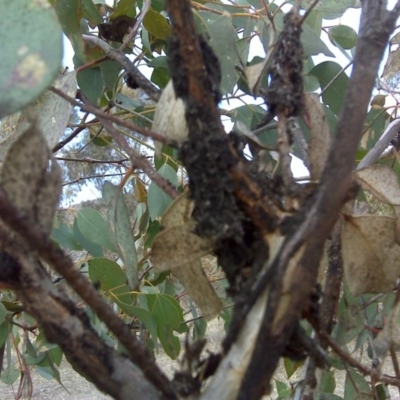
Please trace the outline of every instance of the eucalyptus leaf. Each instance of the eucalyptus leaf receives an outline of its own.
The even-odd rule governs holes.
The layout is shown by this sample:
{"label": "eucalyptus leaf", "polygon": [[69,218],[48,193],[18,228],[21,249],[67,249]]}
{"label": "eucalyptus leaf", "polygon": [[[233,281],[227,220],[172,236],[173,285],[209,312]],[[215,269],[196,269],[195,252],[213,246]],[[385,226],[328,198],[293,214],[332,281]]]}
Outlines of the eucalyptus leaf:
{"label": "eucalyptus leaf", "polygon": [[17,1],[0,1],[0,13],[2,20],[0,27],[0,44],[2,51],[2,61],[0,65],[0,119],[20,109],[35,99],[48,88],[59,72],[62,56],[62,33],[56,14],[51,6],[46,1],[24,0]]}
{"label": "eucalyptus leaf", "polygon": [[107,207],[107,218],[110,229],[113,235],[117,251],[124,263],[129,286],[131,290],[137,290],[139,286],[139,283],[137,271],[137,265],[138,263],[135,243],[132,234],[132,227],[130,223],[129,214],[121,192],[119,188],[110,182],[105,182],[103,189],[103,199]]}
{"label": "eucalyptus leaf", "polygon": [[76,219],[80,232],[88,239],[94,243],[98,244],[116,253],[115,241],[110,231],[107,223],[99,212],[96,210],[88,208],[85,208],[78,211]]}

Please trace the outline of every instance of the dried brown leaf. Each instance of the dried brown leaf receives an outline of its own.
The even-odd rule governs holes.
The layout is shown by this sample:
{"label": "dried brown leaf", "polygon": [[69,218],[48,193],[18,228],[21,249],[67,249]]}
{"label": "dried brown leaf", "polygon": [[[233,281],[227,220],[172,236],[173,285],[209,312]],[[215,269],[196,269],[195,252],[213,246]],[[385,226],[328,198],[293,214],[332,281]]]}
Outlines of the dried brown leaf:
{"label": "dried brown leaf", "polygon": [[387,204],[394,205],[400,205],[400,186],[395,172],[387,166],[373,165],[373,166],[359,170],[354,173],[354,177],[364,190],[371,192],[378,200]]}
{"label": "dried brown leaf", "polygon": [[152,249],[151,260],[154,264],[156,268],[160,270],[171,269],[174,274],[180,281],[187,291],[190,296],[200,309],[206,319],[209,320],[219,315],[222,308],[222,303],[216,294],[202,268],[200,257],[208,253],[212,250],[212,244],[209,240],[201,238],[193,233],[196,223],[190,220],[194,205],[186,192],[174,201],[166,211],[162,219],[161,224],[164,229],[155,239]]}
{"label": "dried brown leaf", "polygon": [[219,315],[223,305],[204,272],[202,268],[201,259],[197,259],[180,267],[175,268],[173,271],[174,275],[180,280],[189,295],[199,308],[206,319],[210,320]]}
{"label": "dried brown leaf", "polygon": [[311,136],[309,150],[309,156],[311,179],[314,180],[319,180],[324,169],[330,146],[330,131],[326,116],[317,94],[309,93],[304,95],[306,111],[311,125]]}
{"label": "dried brown leaf", "polygon": [[45,234],[49,234],[51,230],[54,213],[59,198],[61,186],[61,172],[59,167],[52,157],[46,141],[40,129],[33,122],[30,127],[16,140],[9,150],[5,159],[0,175],[0,180],[3,187],[12,203],[23,213],[27,215],[34,220]]}
{"label": "dried brown leaf", "polygon": [[175,226],[182,225],[190,221],[191,215],[193,211],[194,206],[194,202],[189,197],[188,193],[184,193],[173,201],[173,202],[168,208],[163,215],[161,224],[163,228],[170,228]]}
{"label": "dried brown leaf", "polygon": [[175,268],[189,263],[209,253],[213,247],[212,241],[198,236],[193,232],[196,224],[193,220],[185,224],[171,227],[160,232],[154,240],[151,253],[151,261],[158,270],[163,271]]}
{"label": "dried brown leaf", "polygon": [[368,215],[362,216],[346,216],[342,228],[342,252],[346,279],[353,294],[357,295],[365,293],[384,293],[393,289],[400,274],[400,246],[397,241],[396,232],[396,219],[391,217]]}

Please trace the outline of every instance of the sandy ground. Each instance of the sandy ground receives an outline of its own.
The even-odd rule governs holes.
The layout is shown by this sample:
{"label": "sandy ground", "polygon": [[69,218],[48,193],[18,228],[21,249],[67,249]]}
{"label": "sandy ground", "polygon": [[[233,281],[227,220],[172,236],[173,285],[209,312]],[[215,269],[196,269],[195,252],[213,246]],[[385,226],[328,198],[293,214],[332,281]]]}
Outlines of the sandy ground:
{"label": "sandy ground", "polygon": [[[62,383],[64,387],[59,384],[56,380],[51,380],[44,378],[32,368],[33,394],[32,399],[49,400],[104,400],[113,398],[102,393],[93,385],[74,371],[64,359],[63,360],[59,369]],[[209,339],[207,347],[210,351],[217,351],[219,343],[223,336],[223,319],[217,319],[208,325]],[[156,356],[158,363],[168,376],[172,377],[175,370],[178,369],[178,361],[172,360],[161,351]],[[0,400],[10,400],[14,399],[18,388],[18,382],[13,386],[6,385],[0,381]]]}

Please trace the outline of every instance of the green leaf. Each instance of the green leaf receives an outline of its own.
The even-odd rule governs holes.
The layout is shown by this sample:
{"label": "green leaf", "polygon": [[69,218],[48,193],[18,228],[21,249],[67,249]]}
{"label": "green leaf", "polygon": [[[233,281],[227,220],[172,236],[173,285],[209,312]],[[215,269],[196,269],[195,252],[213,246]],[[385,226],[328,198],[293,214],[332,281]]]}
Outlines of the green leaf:
{"label": "green leaf", "polygon": [[138,318],[145,326],[148,330],[152,336],[154,341],[156,341],[158,336],[157,329],[157,323],[155,317],[146,309],[130,305],[117,301],[116,300],[116,304],[129,316]]}
{"label": "green leaf", "polygon": [[123,198],[123,195],[118,187],[109,182],[105,182],[103,189],[103,199],[107,206],[107,215],[108,223],[116,244],[116,249],[122,260],[124,262],[128,284],[131,290],[137,290],[139,286],[139,282],[137,272],[137,265],[138,263],[135,243],[132,234],[132,227],[129,218],[129,214]]}
{"label": "green leaf", "polygon": [[167,85],[170,79],[170,77],[169,70],[165,68],[155,68],[152,73],[151,76],[151,81],[162,89]]}
{"label": "green leaf", "polygon": [[159,221],[155,220],[153,221],[151,221],[149,225],[146,233],[145,246],[147,248],[151,247],[154,240],[157,235],[160,231],[160,225]]}
{"label": "green leaf", "polygon": [[288,358],[284,358],[284,365],[288,380],[304,363],[303,361],[295,361]]}
{"label": "green leaf", "polygon": [[82,247],[86,250],[94,257],[102,257],[103,255],[103,251],[101,246],[91,241],[82,234],[78,227],[77,220],[77,218],[75,218],[73,226],[73,233],[75,238]]}
{"label": "green leaf", "polygon": [[177,301],[173,298],[167,295],[157,294],[147,294],[147,299],[149,307],[149,311],[153,314],[156,320],[158,325],[167,325],[174,329],[178,329],[180,325],[183,320],[183,314],[182,309]]}
{"label": "green leaf", "polygon": [[77,224],[80,231],[84,236],[92,242],[100,245],[105,248],[107,248],[113,252],[117,252],[115,244],[115,237],[112,236],[107,223],[99,212],[93,209],[88,208],[84,208],[79,210],[76,217]]}
{"label": "green leaf", "polygon": [[1,380],[4,384],[9,385],[11,385],[16,382],[20,375],[20,371],[12,364],[10,364],[1,374]]}
{"label": "green leaf", "polygon": [[320,393],[316,396],[316,400],[343,400],[343,397],[341,397],[337,395],[329,393]]}
{"label": "green leaf", "polygon": [[[346,90],[349,79],[341,66],[334,62],[330,61],[326,61],[319,64],[312,69],[309,74],[317,78],[323,91],[322,97],[324,104],[329,106],[332,111],[338,116],[340,112],[344,101],[345,90]],[[329,88],[325,89],[329,84]]]}
{"label": "green leaf", "polygon": [[222,81],[220,87],[222,94],[231,93],[237,82],[239,77],[235,67],[239,60],[236,44],[237,35],[236,34],[232,24],[232,20],[231,15],[223,14],[214,21],[207,24],[207,30],[204,32],[206,37],[210,37],[210,43],[220,63],[222,75]]}
{"label": "green leaf", "polygon": [[60,347],[57,346],[47,351],[50,358],[57,366],[60,366],[62,360],[63,354],[63,352]]}
{"label": "green leaf", "polygon": [[373,399],[371,391],[370,386],[366,380],[358,373],[354,369],[349,369],[346,375],[344,390],[344,399],[361,400]]}
{"label": "green leaf", "polygon": [[[154,220],[158,217],[162,216],[165,211],[171,203],[172,201],[171,197],[169,196],[153,181],[149,187],[147,201],[149,211],[151,219]],[[165,163],[158,171],[158,173],[169,181],[175,188],[178,184],[178,178],[175,170]]]}
{"label": "green leaf", "polygon": [[389,115],[384,108],[380,107],[371,107],[367,115],[367,117],[364,123],[364,131],[363,136],[361,142],[361,147],[366,150],[370,150],[380,138],[386,126],[389,122]]}
{"label": "green leaf", "polygon": [[291,389],[283,382],[276,380],[275,379],[277,394],[278,392],[278,399],[276,400],[284,399],[290,396],[291,394]]}
{"label": "green leaf", "polygon": [[356,46],[357,38],[357,34],[354,29],[348,26],[344,25],[338,25],[333,27],[329,30],[329,34],[335,42],[337,42],[342,48],[346,49],[350,49]]}
{"label": "green leaf", "polygon": [[93,67],[95,68],[90,68],[79,71],[77,75],[77,80],[78,84],[82,91],[88,98],[91,102],[97,105],[99,102],[103,92],[103,79],[101,69],[100,67]]}
{"label": "green leaf", "polygon": [[47,351],[46,350],[44,359],[39,363],[36,366],[36,371],[45,378],[48,379],[56,379],[57,383],[61,383],[60,375],[59,370],[58,370],[49,356]]}
{"label": "green leaf", "polygon": [[[321,12],[324,19],[333,19],[341,17],[347,9],[354,6],[356,0],[321,0],[316,5],[313,10]],[[301,7],[304,9],[308,9],[313,2],[313,0],[303,0],[301,3]],[[294,4],[294,0],[290,0],[289,3]]]}
{"label": "green leaf", "polygon": [[88,261],[89,267],[89,278],[94,283],[100,283],[101,290],[108,292],[110,298],[116,301],[130,305],[132,302],[132,296],[129,288],[126,283],[127,280],[124,272],[118,264],[111,260],[104,258],[95,258]]}
{"label": "green leaf", "polygon": [[141,106],[143,104],[136,99],[132,99],[124,94],[118,93],[116,97],[115,96],[115,101],[116,103],[121,105],[125,108],[130,109],[134,109]]}
{"label": "green leaf", "polygon": [[319,386],[319,390],[322,392],[327,393],[333,393],[335,389],[336,385],[336,383],[335,376],[333,371],[323,371],[323,372]]}
{"label": "green leaf", "polygon": [[56,228],[53,228],[52,232],[51,233],[51,238],[55,241],[63,248],[69,249],[72,250],[82,250],[82,247],[75,238],[74,235],[73,230],[69,227],[65,225],[62,224]]}
{"label": "green leaf", "polygon": [[233,129],[237,129],[237,122],[241,122],[246,125],[250,129],[254,129],[257,124],[263,119],[266,114],[265,109],[258,105],[248,104],[249,105],[244,105],[234,109],[229,112],[229,114],[235,124]]}
{"label": "green leaf", "polygon": [[113,91],[115,88],[117,78],[121,70],[121,64],[115,61],[111,60],[105,60],[107,61],[103,61],[100,65],[104,85],[108,90]]}
{"label": "green leaf", "polygon": [[5,318],[7,314],[7,310],[1,301],[0,303],[0,325],[1,323],[2,325],[5,320]]}
{"label": "green leaf", "polygon": [[98,9],[91,0],[81,0],[82,13],[84,18],[88,20],[91,25],[96,26],[101,23],[102,23],[102,17]]}
{"label": "green leaf", "polygon": [[171,33],[171,28],[167,21],[165,17],[158,12],[151,8],[150,8],[145,17],[143,21],[144,26],[148,32],[157,38],[166,41],[170,37]]}
{"label": "green leaf", "polygon": [[303,24],[303,31],[301,35],[301,41],[303,48],[304,56],[307,57],[314,55],[317,55],[321,53],[325,55],[325,56],[334,57],[334,55],[316,32],[311,28],[307,25]]}
{"label": "green leaf", "polygon": [[79,0],[51,0],[51,1],[59,19],[63,31],[70,40],[75,53],[74,59],[75,67],[82,65],[86,62],[83,46],[81,26],[82,12],[81,5]]}
{"label": "green leaf", "polygon": [[317,10],[313,9],[309,14],[305,21],[305,22],[318,36],[321,34],[322,26],[322,12]]}
{"label": "green leaf", "polygon": [[46,1],[24,0],[17,1],[0,1],[0,13],[2,20],[0,27],[0,43],[2,54],[0,66],[0,119],[20,109],[34,100],[49,87],[58,74],[62,58],[62,31],[53,8]]}
{"label": "green leaf", "polygon": [[180,350],[180,344],[179,337],[175,336],[173,330],[169,326],[165,325],[158,325],[158,337],[163,348],[166,353],[171,359],[175,359],[179,356]]}
{"label": "green leaf", "polygon": [[10,332],[10,324],[8,321],[4,321],[0,326],[0,348],[4,345]]}
{"label": "green leaf", "polygon": [[117,17],[125,15],[129,17],[135,17],[136,13],[136,5],[134,0],[119,0],[115,9],[111,16],[111,19],[116,19]]}

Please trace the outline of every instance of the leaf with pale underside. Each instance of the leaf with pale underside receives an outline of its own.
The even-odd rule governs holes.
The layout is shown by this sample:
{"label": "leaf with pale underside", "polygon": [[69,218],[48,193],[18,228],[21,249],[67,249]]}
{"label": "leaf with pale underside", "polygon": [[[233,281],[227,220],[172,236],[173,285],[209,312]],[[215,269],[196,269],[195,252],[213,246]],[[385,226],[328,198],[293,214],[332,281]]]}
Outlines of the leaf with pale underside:
{"label": "leaf with pale underside", "polygon": [[358,295],[365,293],[384,293],[393,290],[400,273],[400,246],[397,241],[396,228],[396,219],[391,217],[368,215],[362,216],[346,216],[342,228],[342,252],[346,279],[353,294]]}
{"label": "leaf with pale underside", "polygon": [[371,192],[379,201],[392,205],[400,205],[400,186],[395,172],[387,166],[373,165],[373,166],[359,170],[354,173],[354,177],[364,190]]}
{"label": "leaf with pale underside", "polygon": [[330,146],[330,131],[326,116],[317,94],[310,94],[305,94],[305,104],[307,115],[309,119],[311,127],[311,134],[309,150],[309,156],[311,172],[311,180],[319,180],[322,174],[327,158]]}
{"label": "leaf with pale underside", "polygon": [[52,157],[43,134],[33,122],[30,127],[21,135],[11,147],[6,156],[0,175],[0,181],[10,200],[19,211],[27,215],[38,224],[43,233],[50,234],[55,210],[59,198],[61,186],[61,172],[59,166]]}
{"label": "leaf with pale underside", "polygon": [[156,268],[160,270],[171,269],[174,274],[181,282],[190,296],[200,309],[206,319],[209,320],[217,316],[222,308],[222,303],[216,294],[202,268],[200,257],[209,253],[212,249],[212,244],[209,240],[201,238],[193,233],[195,223],[190,220],[194,205],[193,201],[189,197],[187,193],[185,193],[177,198],[166,211],[161,222],[164,229],[155,239],[153,245],[151,259]]}
{"label": "leaf with pale underside", "polygon": [[[171,80],[164,89],[157,104],[152,127],[152,130],[164,136],[169,139],[174,140],[179,144],[186,140],[188,136],[188,130],[185,117],[185,107],[181,98],[176,98],[172,82]],[[163,143],[155,141],[154,146],[156,155],[160,158]]]}
{"label": "leaf with pale underside", "polygon": [[[71,104],[56,94],[49,90],[44,93],[35,101],[22,111],[17,127],[17,134],[26,130],[29,125],[29,117],[33,115],[37,117],[37,125],[47,140],[48,145],[51,149],[56,145],[63,134],[71,116],[72,108]],[[61,75],[53,82],[53,86],[69,96],[75,98],[77,87],[75,71],[67,74]]]}

